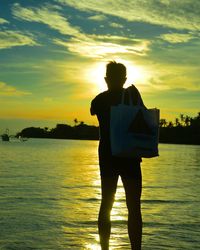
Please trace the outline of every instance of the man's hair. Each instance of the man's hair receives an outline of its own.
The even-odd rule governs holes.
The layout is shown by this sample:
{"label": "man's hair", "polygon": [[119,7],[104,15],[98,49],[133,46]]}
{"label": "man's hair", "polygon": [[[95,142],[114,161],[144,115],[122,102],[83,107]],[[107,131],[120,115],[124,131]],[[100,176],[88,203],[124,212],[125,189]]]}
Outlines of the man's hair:
{"label": "man's hair", "polygon": [[109,62],[106,66],[106,77],[117,78],[125,78],[126,76],[126,68],[123,64],[119,63],[116,62],[116,61],[113,61]]}

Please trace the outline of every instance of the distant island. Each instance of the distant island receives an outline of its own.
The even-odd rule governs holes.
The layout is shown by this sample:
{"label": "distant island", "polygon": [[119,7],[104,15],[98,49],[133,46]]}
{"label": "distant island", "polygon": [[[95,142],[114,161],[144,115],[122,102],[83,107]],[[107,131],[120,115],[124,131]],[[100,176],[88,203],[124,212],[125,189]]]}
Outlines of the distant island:
{"label": "distant island", "polygon": [[[180,117],[175,119],[175,122],[169,121],[169,122],[165,119],[160,119],[160,134],[159,143],[186,144],[191,144],[200,145],[200,111],[196,117],[190,117],[186,115],[181,114]],[[44,138],[65,139],[69,139],[92,140],[99,140],[99,127],[85,124],[83,121],[79,121],[76,119],[74,119],[74,127],[67,124],[57,124],[55,128],[50,129],[47,127],[42,128],[38,127],[31,127],[25,128],[20,132],[16,134],[16,137],[37,138]]]}

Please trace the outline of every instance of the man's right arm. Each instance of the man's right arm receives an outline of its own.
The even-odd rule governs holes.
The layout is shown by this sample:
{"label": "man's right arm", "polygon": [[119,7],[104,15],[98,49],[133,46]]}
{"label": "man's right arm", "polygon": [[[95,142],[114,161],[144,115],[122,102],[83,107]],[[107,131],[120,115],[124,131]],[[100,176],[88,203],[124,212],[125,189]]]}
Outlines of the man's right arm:
{"label": "man's right arm", "polygon": [[91,103],[90,112],[91,115],[96,115],[95,106],[95,99],[93,99]]}

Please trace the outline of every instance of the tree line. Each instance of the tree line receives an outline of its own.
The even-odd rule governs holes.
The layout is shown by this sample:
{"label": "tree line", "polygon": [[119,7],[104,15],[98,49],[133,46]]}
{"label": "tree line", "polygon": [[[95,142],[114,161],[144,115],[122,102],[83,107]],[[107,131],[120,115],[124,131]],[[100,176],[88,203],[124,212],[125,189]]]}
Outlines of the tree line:
{"label": "tree line", "polygon": [[193,127],[193,128],[197,126],[199,126],[200,118],[200,112],[197,113],[199,114],[195,117],[191,117],[187,115],[182,114],[181,113],[179,118],[175,118],[175,121],[174,122],[170,121],[169,122],[165,119],[160,119],[160,127]]}
{"label": "tree line", "polygon": [[169,143],[190,144],[195,144],[200,145],[200,112],[198,112],[197,116],[193,117],[187,116],[189,115],[180,114],[180,118],[175,118],[174,122],[170,121],[169,122],[165,119],[160,119],[160,137],[159,141],[165,143]]}
{"label": "tree line", "polygon": [[[195,144],[200,145],[200,111],[195,117],[191,117],[187,115],[181,114],[179,118],[175,118],[174,122],[172,121],[168,121],[165,119],[160,119],[160,124],[159,122],[160,130],[159,132],[160,136],[159,141],[163,143],[167,143],[190,144]],[[24,128],[21,132],[17,133],[17,137],[22,136],[20,137],[35,138],[44,138],[67,139],[79,139],[94,140],[98,140],[99,136],[99,128],[96,126],[86,124],[82,121],[78,121],[75,117],[73,126],[66,124],[57,124],[55,128],[50,129],[47,127],[42,128],[38,127],[32,127]]]}

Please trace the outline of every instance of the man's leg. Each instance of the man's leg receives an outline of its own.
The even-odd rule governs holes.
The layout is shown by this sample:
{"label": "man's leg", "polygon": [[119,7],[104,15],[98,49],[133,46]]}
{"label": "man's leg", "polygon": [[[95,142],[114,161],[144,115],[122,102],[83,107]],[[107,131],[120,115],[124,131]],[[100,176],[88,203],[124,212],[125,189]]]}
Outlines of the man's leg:
{"label": "man's leg", "polygon": [[141,170],[140,172],[137,177],[138,178],[132,178],[122,177],[122,181],[125,189],[127,208],[128,208],[128,231],[131,244],[132,250],[141,250],[142,234],[142,224],[141,205],[140,201],[142,188],[142,183]]}
{"label": "man's leg", "polygon": [[101,203],[98,220],[98,227],[100,239],[101,249],[104,250],[108,250],[109,248],[109,241],[111,229],[110,214],[113,204],[117,186],[118,177],[117,175],[112,177],[107,177],[101,176],[101,186],[102,198]]}

